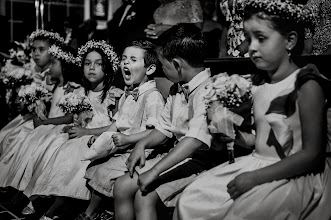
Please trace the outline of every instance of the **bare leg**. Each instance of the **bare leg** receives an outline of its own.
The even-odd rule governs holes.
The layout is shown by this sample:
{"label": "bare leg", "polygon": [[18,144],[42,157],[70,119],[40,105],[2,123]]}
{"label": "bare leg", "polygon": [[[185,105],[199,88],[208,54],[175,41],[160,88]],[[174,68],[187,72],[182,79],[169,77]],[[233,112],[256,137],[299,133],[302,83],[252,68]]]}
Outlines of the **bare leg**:
{"label": "bare leg", "polygon": [[59,216],[59,214],[63,214],[61,213],[63,209],[68,203],[67,204],[68,198],[62,197],[57,197],[54,203],[45,214],[45,216],[52,218],[55,216]]}
{"label": "bare leg", "polygon": [[125,174],[125,175],[117,179],[114,186],[115,211],[115,219],[118,220],[135,220],[134,199],[136,193],[139,189],[139,186],[137,185],[138,175],[135,173],[132,179],[129,175],[130,174]]}
{"label": "bare leg", "polygon": [[86,210],[86,215],[91,216],[89,217],[94,218],[96,216],[97,212],[101,205],[103,201],[103,196],[99,193],[97,191],[93,191],[90,203]]}
{"label": "bare leg", "polygon": [[135,207],[136,219],[139,220],[155,220],[157,219],[157,215],[156,208],[157,203],[161,201],[156,191],[149,192],[147,195],[142,195],[141,191],[137,191],[135,198],[135,204],[134,202]]}

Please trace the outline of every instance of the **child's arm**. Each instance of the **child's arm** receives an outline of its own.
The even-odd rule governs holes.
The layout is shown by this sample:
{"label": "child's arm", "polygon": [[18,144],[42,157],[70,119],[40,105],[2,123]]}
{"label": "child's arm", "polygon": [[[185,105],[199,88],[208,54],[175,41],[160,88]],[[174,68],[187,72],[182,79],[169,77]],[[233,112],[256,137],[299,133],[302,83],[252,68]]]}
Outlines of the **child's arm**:
{"label": "child's arm", "polygon": [[241,174],[228,183],[228,191],[232,199],[235,199],[242,194],[257,185],[277,180],[293,177],[314,169],[323,162],[324,162],[323,157],[324,150],[323,141],[324,136],[323,121],[325,99],[322,89],[316,81],[310,80],[302,86],[298,94],[298,102],[300,114],[302,137],[302,150],[292,155],[287,157],[276,163],[271,165],[254,171]]}
{"label": "child's arm", "polygon": [[[102,134],[105,131],[111,127],[111,125],[106,126],[97,128],[89,129],[81,127],[75,126],[69,129],[68,131],[69,137],[70,139],[75,138],[77,138],[88,135],[93,135],[98,136]],[[112,124],[114,124],[113,122]]]}
{"label": "child's arm", "polygon": [[135,134],[127,135],[120,133],[116,133],[112,135],[113,140],[115,145],[118,149],[123,150],[127,148],[129,146],[134,144],[138,142],[149,134],[152,130],[146,130]]}
{"label": "child's arm", "polygon": [[47,125],[51,124],[56,125],[65,124],[69,124],[73,122],[73,115],[71,114],[67,114],[67,115],[59,117],[53,118],[49,118],[45,120],[41,120],[40,118],[36,117],[33,120],[35,128],[39,126],[40,125]]}
{"label": "child's arm", "polygon": [[186,137],[179,142],[173,150],[172,150],[163,158],[156,164],[155,163],[154,167],[144,173],[140,175],[139,174],[138,184],[140,187],[141,192],[142,192],[146,191],[146,187],[156,180],[161,173],[167,170],[185,159],[194,153],[194,152],[205,144],[199,140],[191,137]]}
{"label": "child's arm", "polygon": [[164,142],[168,139],[168,137],[157,129],[153,129],[149,134],[142,139],[136,144],[127,161],[127,167],[129,171],[131,177],[133,177],[134,169],[139,162],[139,166],[142,167],[145,165],[145,149],[149,149],[160,144]]}

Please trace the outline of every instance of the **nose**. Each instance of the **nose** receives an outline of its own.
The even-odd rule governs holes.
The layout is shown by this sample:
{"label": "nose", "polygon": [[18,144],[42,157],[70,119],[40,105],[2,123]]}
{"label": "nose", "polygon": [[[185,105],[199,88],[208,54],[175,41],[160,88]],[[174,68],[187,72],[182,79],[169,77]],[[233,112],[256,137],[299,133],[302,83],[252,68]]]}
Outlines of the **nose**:
{"label": "nose", "polygon": [[91,63],[90,68],[91,69],[93,69],[94,71],[95,67],[95,63]]}
{"label": "nose", "polygon": [[250,55],[257,51],[257,41],[255,40],[251,40],[249,43],[248,50]]}

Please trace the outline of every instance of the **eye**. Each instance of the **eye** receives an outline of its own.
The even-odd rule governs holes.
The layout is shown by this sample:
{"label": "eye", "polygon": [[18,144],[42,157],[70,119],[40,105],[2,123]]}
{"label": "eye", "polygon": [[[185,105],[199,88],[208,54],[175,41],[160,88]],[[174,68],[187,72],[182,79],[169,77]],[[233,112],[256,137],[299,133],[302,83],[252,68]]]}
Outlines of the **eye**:
{"label": "eye", "polygon": [[88,66],[92,64],[91,63],[87,61],[85,61],[84,64],[84,66]]}
{"label": "eye", "polygon": [[102,62],[96,62],[95,65],[100,66],[102,66]]}
{"label": "eye", "polygon": [[258,36],[258,38],[257,38],[260,43],[264,42],[266,38],[263,36]]}

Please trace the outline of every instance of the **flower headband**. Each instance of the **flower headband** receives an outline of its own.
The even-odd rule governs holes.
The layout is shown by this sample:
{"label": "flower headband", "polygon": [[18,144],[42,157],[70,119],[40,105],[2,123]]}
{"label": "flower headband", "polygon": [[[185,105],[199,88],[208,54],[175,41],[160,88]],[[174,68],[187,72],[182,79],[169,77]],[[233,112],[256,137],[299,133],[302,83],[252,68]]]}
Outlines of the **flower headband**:
{"label": "flower headband", "polygon": [[310,25],[312,24],[314,19],[314,15],[312,11],[307,7],[303,5],[294,3],[290,0],[246,0],[245,5],[246,8],[248,6],[257,9],[263,12],[265,12],[271,15],[276,15],[288,20],[291,19],[295,20],[297,23],[301,23]]}
{"label": "flower headband", "polygon": [[57,33],[52,32],[44,30],[39,29],[31,33],[31,35],[29,37],[30,42],[32,42],[36,39],[34,38],[42,37],[50,39],[52,39],[56,42],[60,44],[64,44],[64,38],[62,37]]}
{"label": "flower headband", "polygon": [[107,59],[111,62],[113,71],[115,72],[117,71],[119,67],[120,61],[117,55],[112,46],[106,43],[107,42],[103,40],[99,41],[89,40],[86,44],[79,48],[78,53],[77,60],[80,64],[80,66],[83,59],[83,56],[89,51],[93,50],[94,49],[98,49],[102,50],[107,57]]}
{"label": "flower headband", "polygon": [[64,61],[69,64],[77,64],[76,59],[70,52],[66,52],[62,50],[59,46],[55,45],[52,45],[49,49],[48,51],[52,56],[56,58]]}

